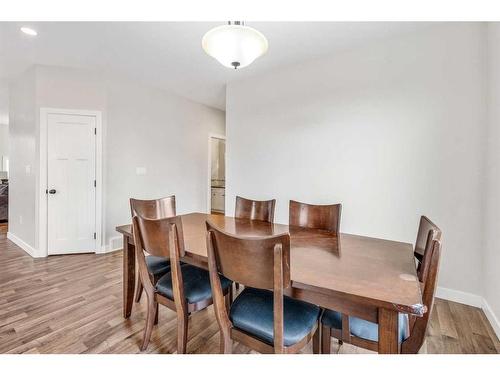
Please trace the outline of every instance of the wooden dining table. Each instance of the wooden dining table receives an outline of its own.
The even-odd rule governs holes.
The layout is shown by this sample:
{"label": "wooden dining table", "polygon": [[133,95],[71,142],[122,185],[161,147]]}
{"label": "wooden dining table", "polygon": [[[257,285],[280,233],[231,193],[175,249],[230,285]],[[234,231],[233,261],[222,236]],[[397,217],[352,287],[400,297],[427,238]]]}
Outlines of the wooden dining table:
{"label": "wooden dining table", "polygon": [[[327,231],[223,216],[200,213],[191,213],[185,215],[181,215],[186,256],[182,258],[183,262],[208,269],[206,241],[206,220],[225,232],[241,236],[265,236],[286,233],[290,233],[290,262],[292,285],[285,293],[294,298],[337,311],[349,316],[355,316],[378,324],[379,344],[379,353],[400,353],[400,344],[398,338],[398,314],[403,313],[417,316],[421,316],[426,312],[416,271],[412,244],[342,233],[338,236]],[[131,225],[122,225],[115,229],[123,235],[124,254],[123,259],[123,314],[126,319],[130,316],[134,298],[136,265],[135,264],[135,250]]]}

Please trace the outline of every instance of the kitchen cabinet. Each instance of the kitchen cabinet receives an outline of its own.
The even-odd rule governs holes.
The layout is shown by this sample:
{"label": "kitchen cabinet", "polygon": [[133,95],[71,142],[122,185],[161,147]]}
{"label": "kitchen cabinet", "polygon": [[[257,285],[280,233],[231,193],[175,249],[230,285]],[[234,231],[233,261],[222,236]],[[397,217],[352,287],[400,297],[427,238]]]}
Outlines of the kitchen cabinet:
{"label": "kitchen cabinet", "polygon": [[224,213],[225,207],[225,189],[223,188],[212,187],[211,192],[211,207],[212,211],[216,211],[219,212]]}

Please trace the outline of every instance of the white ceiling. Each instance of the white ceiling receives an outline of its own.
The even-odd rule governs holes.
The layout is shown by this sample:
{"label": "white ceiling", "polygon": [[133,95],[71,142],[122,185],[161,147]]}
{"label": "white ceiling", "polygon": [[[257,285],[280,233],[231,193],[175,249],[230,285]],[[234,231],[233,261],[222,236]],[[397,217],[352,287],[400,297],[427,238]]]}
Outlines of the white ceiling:
{"label": "white ceiling", "polygon": [[225,109],[225,87],[227,82],[251,76],[274,68],[320,57],[362,43],[375,42],[379,39],[426,28],[434,24],[428,23],[396,23],[301,22],[246,22],[250,26],[255,27],[267,37],[269,42],[269,52],[246,68],[236,71],[224,67],[204,52],[201,47],[201,38],[207,30],[224,22],[64,22],[36,22],[27,24],[38,31],[38,37],[29,37],[18,30],[25,23],[0,22],[0,79],[9,80],[21,73],[31,65],[38,64],[86,68],[109,73],[125,75],[142,83],[169,90],[195,101],[221,109]]}

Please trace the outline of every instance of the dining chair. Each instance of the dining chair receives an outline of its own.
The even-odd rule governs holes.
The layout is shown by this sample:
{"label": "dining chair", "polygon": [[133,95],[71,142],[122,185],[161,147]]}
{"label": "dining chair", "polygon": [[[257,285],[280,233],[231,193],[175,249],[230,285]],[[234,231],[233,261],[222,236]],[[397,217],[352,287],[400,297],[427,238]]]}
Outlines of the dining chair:
{"label": "dining chair", "polygon": [[[238,196],[236,196],[235,213],[235,218],[240,218],[244,219],[264,221],[266,222],[273,223],[274,219],[275,205],[276,201],[275,199],[263,201],[252,200],[248,199]],[[236,290],[238,290],[240,285],[236,281],[235,286]]]}
{"label": "dining chair", "polygon": [[235,214],[235,218],[240,218],[252,220],[258,220],[273,223],[274,219],[274,215],[276,199],[261,201],[252,200],[236,196]]}
{"label": "dining chair", "polygon": [[[317,306],[285,296],[283,291],[291,286],[290,271],[290,238],[289,234],[260,237],[237,237],[221,231],[207,221],[207,244],[208,262],[215,312],[220,331],[220,353],[231,353],[233,339],[255,350],[264,353],[297,353],[314,337],[317,344],[312,346],[319,352],[319,340],[318,321],[320,310]],[[243,284],[246,288],[231,302],[223,297],[222,276]]]}
{"label": "dining chair", "polygon": [[441,241],[441,236],[442,232],[434,223],[425,216],[421,216],[417,233],[417,237],[415,243],[414,251],[414,255],[416,259],[417,267],[417,274],[421,283],[426,277],[426,273],[428,272],[428,265],[426,261],[426,249],[428,249],[431,242],[436,239]]}
{"label": "dining chair", "polygon": [[[150,200],[142,200],[130,198],[131,215],[133,217],[137,215],[151,219],[158,219],[172,217],[176,216],[176,212],[175,195],[163,198]],[[154,285],[158,279],[170,270],[170,263],[168,259],[149,255],[145,257],[148,270],[153,283]],[[143,286],[139,277],[137,277],[135,302],[139,302],[143,291]]]}
{"label": "dining chair", "polygon": [[[432,310],[436,288],[440,257],[441,242],[435,238],[427,247],[425,251],[428,262],[428,271],[425,278],[421,284],[423,302],[426,307],[426,311],[422,317],[409,316],[406,314],[399,314],[398,331],[401,353],[406,354],[417,354],[424,342],[425,336]],[[321,319],[321,352],[325,354],[329,354],[331,350],[331,336],[350,344],[374,351],[378,351],[378,324],[373,322],[354,317],[347,317],[333,310],[325,310]]]}
{"label": "dining chair", "polygon": [[313,229],[320,229],[329,231],[336,234],[338,237],[340,230],[341,209],[342,209],[341,204],[325,205],[314,205],[290,200],[289,205],[289,225]]}
{"label": "dining chair", "polygon": [[[177,313],[177,354],[186,353],[187,345],[188,320],[189,314],[203,309],[212,304],[212,295],[209,272],[200,268],[186,264],[181,265],[180,258],[184,256],[184,244],[181,218],[177,217],[158,219],[149,219],[136,215],[133,219],[133,233],[139,268],[139,273],[147,299],[147,312],[146,325],[141,350],[145,350],[149,343],[153,326],[157,316],[158,304],[164,305]],[[154,285],[146,262],[145,252],[152,255],[170,259],[170,271],[160,277]],[[225,298],[229,305],[231,298],[232,282],[224,277],[219,278],[221,298]]]}
{"label": "dining chair", "polygon": [[[340,225],[342,206],[341,204],[321,205],[314,205],[296,201],[290,199],[289,204],[289,225],[295,227],[301,227],[305,228],[325,230],[335,234],[338,238],[340,234]],[[338,344],[342,344],[341,339]]]}

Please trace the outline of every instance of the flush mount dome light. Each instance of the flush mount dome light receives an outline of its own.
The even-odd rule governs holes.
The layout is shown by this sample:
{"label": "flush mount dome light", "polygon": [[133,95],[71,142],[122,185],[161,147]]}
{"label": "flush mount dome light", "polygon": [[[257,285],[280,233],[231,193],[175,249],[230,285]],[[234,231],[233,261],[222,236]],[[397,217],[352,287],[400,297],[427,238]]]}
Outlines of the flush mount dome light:
{"label": "flush mount dome light", "polygon": [[220,26],[210,30],[205,34],[202,40],[202,46],[206,53],[213,57],[226,67],[235,69],[247,66],[267,51],[268,47],[268,42],[264,35],[255,29],[244,25],[243,21],[230,22],[226,25]]}
{"label": "flush mount dome light", "polygon": [[37,36],[37,31],[31,28],[27,27],[21,27],[20,30],[24,33],[31,36]]}

